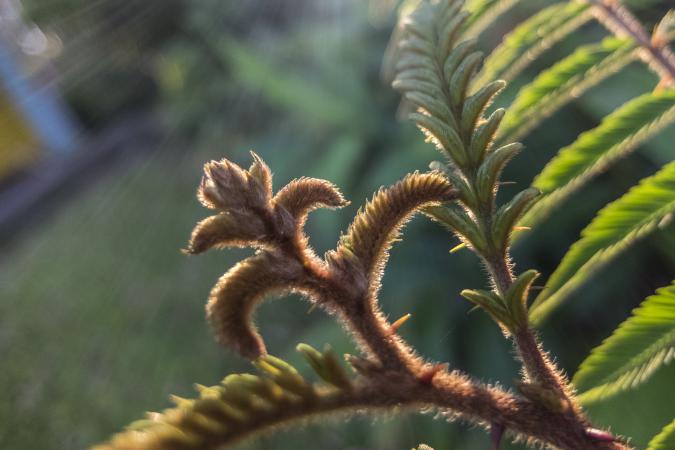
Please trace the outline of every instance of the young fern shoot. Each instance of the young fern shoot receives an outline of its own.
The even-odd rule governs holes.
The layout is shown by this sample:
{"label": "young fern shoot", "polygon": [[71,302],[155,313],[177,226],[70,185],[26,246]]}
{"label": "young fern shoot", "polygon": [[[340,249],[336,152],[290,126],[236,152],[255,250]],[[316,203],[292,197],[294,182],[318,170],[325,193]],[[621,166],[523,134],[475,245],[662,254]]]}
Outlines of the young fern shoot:
{"label": "young fern shoot", "polygon": [[[338,208],[348,204],[336,186],[325,180],[297,178],[274,194],[270,168],[254,153],[248,171],[226,159],[207,163],[197,195],[202,204],[216,212],[196,225],[185,253],[194,254],[227,247],[251,247],[256,252],[226,272],[211,290],[206,313],[219,342],[253,362],[258,374],[229,375],[216,387],[199,387],[198,399],[173,398],[176,406],[137,422],[96,449],[208,449],[225,447],[286,425],[331,414],[380,413],[394,408],[413,411],[431,408],[490,430],[492,448],[498,450],[503,434],[532,446],[573,450],[627,450],[632,448],[620,439],[594,427],[584,413],[568,381],[544,351],[531,326],[528,302],[531,285],[540,274],[533,269],[517,272],[509,252],[514,231],[541,194],[537,188],[527,188],[500,206],[496,201],[502,170],[521,150],[523,145],[498,138],[505,109],[485,114],[492,100],[507,84],[503,81],[484,81],[486,71],[477,73],[483,59],[474,40],[462,38],[476,32],[460,0],[424,2],[402,22],[393,85],[416,110],[409,116],[446,159],[432,164],[430,173],[411,173],[392,186],[381,189],[363,206],[334,249],[321,258],[311,248],[303,229],[308,213],[319,207]],[[405,223],[418,211],[450,229],[479,259],[488,272],[490,289],[466,289],[460,294],[486,312],[513,342],[523,368],[516,394],[478,381],[444,363],[429,363],[396,333],[405,318],[390,324],[379,307],[380,284],[392,243],[396,241]],[[353,372],[347,372],[329,347],[319,351],[302,343],[297,347],[322,382],[314,384],[285,362],[268,354],[263,339],[253,323],[254,312],[264,299],[295,292],[338,319],[357,344],[361,355],[346,355]]]}

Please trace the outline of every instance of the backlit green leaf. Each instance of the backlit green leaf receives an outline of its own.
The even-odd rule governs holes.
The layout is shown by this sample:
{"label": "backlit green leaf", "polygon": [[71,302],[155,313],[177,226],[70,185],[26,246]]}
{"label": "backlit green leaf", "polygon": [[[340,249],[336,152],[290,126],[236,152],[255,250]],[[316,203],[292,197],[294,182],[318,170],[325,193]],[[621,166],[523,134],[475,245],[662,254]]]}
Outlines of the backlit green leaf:
{"label": "backlit green leaf", "polygon": [[643,180],[622,197],[606,206],[581,233],[581,239],[572,246],[547,282],[546,287],[537,298],[531,307],[531,318],[533,322],[540,322],[595,273],[640,238],[664,224],[675,211],[675,162],[671,162],[654,175]]}
{"label": "backlit green leaf", "polygon": [[639,307],[634,310],[632,316],[624,322],[599,346],[594,349],[591,354],[581,365],[573,380],[576,387],[582,392],[579,397],[582,402],[589,403],[604,399],[624,390],[633,388],[646,381],[659,367],[672,361],[675,354],[675,281],[671,285],[657,290],[655,295],[648,297]]}

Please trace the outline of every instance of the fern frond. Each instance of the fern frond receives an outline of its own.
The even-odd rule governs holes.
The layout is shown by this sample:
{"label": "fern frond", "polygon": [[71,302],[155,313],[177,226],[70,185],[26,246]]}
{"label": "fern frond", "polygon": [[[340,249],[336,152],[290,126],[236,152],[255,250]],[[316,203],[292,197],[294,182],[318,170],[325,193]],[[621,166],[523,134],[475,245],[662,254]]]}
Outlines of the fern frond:
{"label": "fern frond", "polygon": [[603,267],[619,254],[642,237],[656,229],[664,218],[675,212],[675,161],[665,166],[654,175],[643,180],[622,197],[602,209],[593,220],[581,233],[581,239],[572,246],[547,282],[546,287],[536,299],[531,309],[531,318],[533,322],[540,322],[595,273]]}
{"label": "fern frond", "polygon": [[480,254],[485,254],[488,250],[488,246],[486,236],[474,219],[466,211],[456,208],[445,206],[434,206],[425,208],[424,212],[432,219],[445,226],[451,231],[466,245],[475,250]]}
{"label": "fern frond", "polygon": [[411,174],[392,186],[381,190],[360,210],[347,232],[340,240],[336,251],[327,255],[327,259],[335,266],[339,266],[342,259],[356,260],[368,279],[371,291],[378,289],[382,270],[387,261],[389,248],[398,235],[402,226],[414,212],[425,206],[453,200],[456,196],[455,191],[446,178],[439,173],[432,172],[423,174],[417,173]]}
{"label": "fern frond", "polygon": [[[493,149],[492,142],[504,115],[504,110],[497,110],[488,117],[484,117],[485,110],[494,97],[506,86],[503,80],[480,84],[472,83],[483,55],[474,51],[475,43],[472,39],[457,43],[457,30],[462,24],[458,21],[449,26],[444,25],[443,4],[424,4],[408,18],[408,33],[401,42],[402,50],[398,76],[393,84],[418,106],[419,110],[410,116],[431,142],[449,158],[449,168],[437,162],[432,166],[440,169],[457,189],[458,200],[463,208],[441,205],[426,207],[424,212],[432,218],[451,229],[464,244],[476,252],[490,272],[495,292],[466,290],[461,294],[483,308],[500,324],[512,331],[526,327],[526,314],[521,307],[510,308],[511,298],[504,299],[513,281],[511,270],[507,265],[510,235],[516,223],[540,195],[536,188],[526,189],[498,209],[495,200],[503,167],[523,148],[520,143],[510,143]],[[424,27],[437,30],[437,34],[425,34],[415,30]],[[477,3],[489,7],[493,2]]]}
{"label": "fern frond", "polygon": [[536,203],[540,199],[541,192],[535,188],[529,188],[522,191],[511,200],[499,208],[495,215],[495,219],[492,231],[493,238],[496,242],[500,242],[505,246],[509,244],[511,235],[517,223]]}
{"label": "fern frond", "polygon": [[657,435],[649,442],[647,450],[667,450],[675,448],[675,418],[671,423],[665,426],[658,435]]}
{"label": "fern frond", "polygon": [[[197,386],[200,396],[195,399],[171,398],[177,406],[158,413],[149,413],[148,419],[134,422],[124,431],[116,435],[107,443],[97,446],[92,450],[155,450],[160,449],[205,450],[225,447],[291,422],[309,418],[313,416],[358,407],[360,398],[352,393],[349,387],[342,389],[318,386],[305,379],[294,367],[282,360],[266,355],[255,362],[260,374],[236,374],[228,376],[216,387]],[[347,376],[343,367],[337,369]]]}
{"label": "fern frond", "polygon": [[504,38],[503,42],[496,48],[486,60],[483,68],[474,83],[479,86],[496,79],[512,80],[534,60],[555,44],[587,22],[592,18],[589,5],[579,2],[561,2],[549,6],[523,22]]}
{"label": "fern frond", "polygon": [[521,0],[469,0],[466,4],[465,9],[471,13],[465,25],[465,30],[463,34],[464,38],[473,38],[477,37],[491,25],[504,13],[505,13]]}
{"label": "fern frond", "polygon": [[523,88],[510,106],[499,133],[499,140],[515,140],[520,139],[572,99],[576,98],[634,60],[636,44],[632,41],[610,37],[597,44],[592,44],[579,47],[575,52],[541,73],[537,78]]}
{"label": "fern frond", "polygon": [[643,383],[660,367],[671,362],[675,355],[675,281],[671,285],[657,290],[655,294],[647,298],[601,345],[592,350],[591,354],[582,363],[571,381],[581,393],[579,399],[586,404],[605,399],[625,390],[632,389]]}
{"label": "fern frond", "polygon": [[630,101],[606,117],[598,127],[581,134],[575,142],[560,150],[557,156],[553,158],[535,179],[533,185],[541,190],[545,195],[521,221],[521,225],[532,227],[549,215],[552,210],[588,181],[619,159],[627,155],[648,139],[675,122],[675,88],[661,92],[645,94]]}

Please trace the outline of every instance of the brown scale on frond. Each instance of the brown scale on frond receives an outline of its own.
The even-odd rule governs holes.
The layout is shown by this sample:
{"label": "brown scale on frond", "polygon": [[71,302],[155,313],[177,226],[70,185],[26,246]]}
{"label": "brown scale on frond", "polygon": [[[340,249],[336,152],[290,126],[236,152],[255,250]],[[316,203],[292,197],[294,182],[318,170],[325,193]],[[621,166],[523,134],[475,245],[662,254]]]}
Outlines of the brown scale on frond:
{"label": "brown scale on frond", "polygon": [[275,252],[263,251],[236,265],[221,277],[211,292],[207,306],[207,317],[219,341],[223,344],[232,348],[246,358],[254,359],[266,353],[265,344],[253,325],[252,316],[257,306],[268,296],[295,290],[299,287],[303,274],[302,266],[299,262]]}
{"label": "brown scale on frond", "polygon": [[400,181],[388,188],[380,190],[358,213],[346,234],[341,239],[336,254],[330,257],[335,260],[357,260],[365,273],[370,284],[370,289],[374,292],[378,290],[382,270],[388,258],[388,252],[392,243],[398,236],[401,228],[414,212],[430,204],[451,201],[456,197],[456,192],[447,179],[440,173],[432,172],[423,174],[417,173],[410,174]]}

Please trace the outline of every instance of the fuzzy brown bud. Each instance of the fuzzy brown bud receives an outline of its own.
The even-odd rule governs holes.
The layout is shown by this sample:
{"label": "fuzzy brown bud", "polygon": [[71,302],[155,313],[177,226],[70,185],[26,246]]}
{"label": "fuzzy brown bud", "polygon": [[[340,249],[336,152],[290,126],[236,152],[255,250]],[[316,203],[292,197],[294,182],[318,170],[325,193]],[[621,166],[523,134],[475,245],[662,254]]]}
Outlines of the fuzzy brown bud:
{"label": "fuzzy brown bud", "polygon": [[221,278],[212,290],[207,307],[207,316],[220,342],[232,348],[246,358],[254,359],[266,353],[263,341],[252,322],[253,313],[260,302],[273,293],[292,291],[298,285],[303,273],[299,262],[285,257],[275,252],[263,251],[245,260],[236,265]]}
{"label": "fuzzy brown bud", "polygon": [[195,254],[201,253],[212,248],[239,247],[255,246],[264,240],[266,235],[265,223],[257,215],[246,212],[235,211],[231,212],[224,212],[207,218],[199,222],[193,230],[186,253]]}
{"label": "fuzzy brown bud", "polygon": [[414,212],[427,205],[456,199],[456,192],[445,177],[441,173],[433,172],[422,174],[414,172],[389,188],[380,190],[361,210],[346,233],[340,241],[337,252],[333,257],[334,261],[356,259],[364,271],[374,294],[379,288],[379,282],[383,268],[388,258],[388,252],[393,241],[397,238],[402,226]]}
{"label": "fuzzy brown bud", "polygon": [[203,205],[211,209],[230,210],[242,210],[251,209],[259,211],[268,208],[272,196],[271,175],[269,169],[255,153],[251,152],[254,162],[248,172],[225,158],[219,161],[212,161],[204,165],[204,174],[198,192],[198,198]]}

